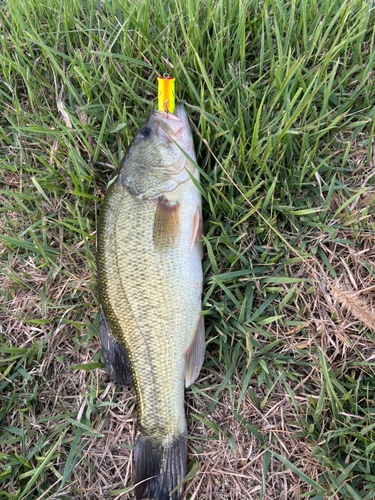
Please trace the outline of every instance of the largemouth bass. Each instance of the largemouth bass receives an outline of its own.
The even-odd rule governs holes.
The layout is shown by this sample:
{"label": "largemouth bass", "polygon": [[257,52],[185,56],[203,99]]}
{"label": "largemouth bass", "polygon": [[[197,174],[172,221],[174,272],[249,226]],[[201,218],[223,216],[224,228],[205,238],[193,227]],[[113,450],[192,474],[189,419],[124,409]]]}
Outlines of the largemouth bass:
{"label": "largemouth bass", "polygon": [[139,131],[116,172],[117,177],[108,189],[100,214],[97,257],[100,305],[100,323],[99,328],[104,366],[111,378],[121,385],[134,383],[138,405],[136,434],[134,446],[135,480],[136,499],[180,500],[183,490],[181,486],[174,491],[186,474],[187,433],[184,406],[184,386],[188,387],[198,376],[204,357],[204,326],[201,311],[202,277],[202,242],[201,196],[190,175],[199,181],[199,174],[182,150],[195,161],[193,139],[184,106],[177,106],[174,115],[155,110]]}

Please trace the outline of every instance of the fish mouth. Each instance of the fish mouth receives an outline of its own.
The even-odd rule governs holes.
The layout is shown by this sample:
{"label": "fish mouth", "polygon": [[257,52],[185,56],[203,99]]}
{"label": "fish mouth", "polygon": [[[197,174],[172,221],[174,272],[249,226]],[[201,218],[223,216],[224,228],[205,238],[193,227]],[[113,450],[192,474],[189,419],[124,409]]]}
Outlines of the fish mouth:
{"label": "fish mouth", "polygon": [[187,118],[187,115],[184,107],[183,104],[177,103],[175,106],[175,110],[174,115],[181,121],[185,122]]}
{"label": "fish mouth", "polygon": [[168,113],[157,110],[154,112],[157,123],[157,132],[159,139],[163,142],[176,142],[180,145],[187,141],[190,135],[190,128],[186,112],[184,106],[181,104],[176,104],[174,113]]}

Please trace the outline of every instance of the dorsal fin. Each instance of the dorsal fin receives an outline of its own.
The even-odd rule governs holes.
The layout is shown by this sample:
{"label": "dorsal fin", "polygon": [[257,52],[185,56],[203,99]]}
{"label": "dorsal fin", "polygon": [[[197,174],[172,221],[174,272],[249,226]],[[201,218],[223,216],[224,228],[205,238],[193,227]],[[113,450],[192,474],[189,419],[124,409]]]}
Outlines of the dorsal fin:
{"label": "dorsal fin", "polygon": [[126,352],[122,345],[117,343],[105,317],[102,307],[100,305],[99,312],[99,332],[101,343],[103,364],[106,372],[110,377],[113,380],[118,384],[122,386],[131,384],[131,374]]}

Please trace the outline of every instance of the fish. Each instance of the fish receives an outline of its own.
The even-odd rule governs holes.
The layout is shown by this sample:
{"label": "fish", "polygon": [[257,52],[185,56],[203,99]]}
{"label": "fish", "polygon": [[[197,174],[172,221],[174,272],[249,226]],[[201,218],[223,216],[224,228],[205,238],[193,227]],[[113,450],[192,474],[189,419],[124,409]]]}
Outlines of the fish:
{"label": "fish", "polygon": [[137,421],[133,452],[135,493],[136,499],[180,500],[184,488],[181,484],[186,474],[187,446],[187,429],[184,405],[184,390],[196,380],[204,360],[205,344],[205,332],[202,312],[202,288],[203,284],[202,261],[202,201],[192,133],[184,106],[177,104],[174,114],[154,110],[138,132],[115,173],[114,180],[108,189],[100,212],[98,228],[97,255],[99,298],[99,330],[104,368],[111,378],[120,385],[134,384],[137,397]]}

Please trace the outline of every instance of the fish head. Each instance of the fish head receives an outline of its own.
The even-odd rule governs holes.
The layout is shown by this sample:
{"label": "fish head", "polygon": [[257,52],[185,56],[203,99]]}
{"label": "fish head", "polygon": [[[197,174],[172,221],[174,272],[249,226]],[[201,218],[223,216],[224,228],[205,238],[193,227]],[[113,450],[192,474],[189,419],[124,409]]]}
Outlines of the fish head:
{"label": "fish head", "polygon": [[174,176],[187,169],[193,172],[195,169],[191,162],[187,159],[182,150],[195,161],[194,147],[191,129],[186,112],[182,104],[176,104],[175,113],[167,113],[156,110],[152,111],[148,119],[137,133],[129,150],[127,163],[134,162],[155,173],[165,174]]}

